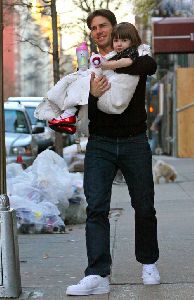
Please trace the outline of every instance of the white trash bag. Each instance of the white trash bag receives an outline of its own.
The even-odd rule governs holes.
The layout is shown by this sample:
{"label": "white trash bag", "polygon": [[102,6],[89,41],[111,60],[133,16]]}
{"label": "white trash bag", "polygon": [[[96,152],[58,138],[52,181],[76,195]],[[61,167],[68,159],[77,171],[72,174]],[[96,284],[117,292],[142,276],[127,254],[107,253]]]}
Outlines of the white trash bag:
{"label": "white trash bag", "polygon": [[7,164],[6,169],[6,178],[9,179],[7,178],[12,178],[16,177],[16,176],[21,174],[23,171],[22,165],[18,163],[9,163],[11,164]]}
{"label": "white trash bag", "polygon": [[44,196],[44,201],[48,201],[56,204],[60,202],[64,203],[64,205],[68,206],[68,199],[72,196],[73,192],[71,178],[69,174],[67,166],[63,158],[62,158],[52,150],[46,150],[39,154],[31,167],[31,172],[36,175],[36,186],[41,192]]}
{"label": "white trash bag", "polygon": [[57,207],[53,204],[48,202],[42,202],[37,204],[27,200],[23,200],[21,197],[15,196],[10,196],[10,207],[16,210],[17,226],[20,233],[42,233],[65,232],[65,226],[63,221],[59,215],[59,211]]}

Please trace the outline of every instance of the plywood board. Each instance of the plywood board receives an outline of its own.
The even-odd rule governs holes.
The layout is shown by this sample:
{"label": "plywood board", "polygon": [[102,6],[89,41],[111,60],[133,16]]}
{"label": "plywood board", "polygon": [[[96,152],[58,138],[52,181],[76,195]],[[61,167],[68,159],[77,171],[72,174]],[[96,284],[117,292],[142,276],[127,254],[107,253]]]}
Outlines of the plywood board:
{"label": "plywood board", "polygon": [[[177,79],[177,110],[178,108],[177,117],[177,127],[178,149],[178,157],[194,157],[194,68],[178,68],[176,73]],[[193,102],[193,107],[192,105]]]}

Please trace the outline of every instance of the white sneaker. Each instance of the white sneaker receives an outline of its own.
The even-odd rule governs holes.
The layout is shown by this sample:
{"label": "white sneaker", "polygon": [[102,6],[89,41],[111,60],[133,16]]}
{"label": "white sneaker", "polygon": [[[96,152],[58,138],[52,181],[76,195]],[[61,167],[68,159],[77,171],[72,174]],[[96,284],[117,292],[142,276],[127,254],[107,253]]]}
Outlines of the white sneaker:
{"label": "white sneaker", "polygon": [[110,289],[108,276],[106,277],[102,277],[98,275],[90,275],[85,277],[76,285],[72,285],[67,287],[66,294],[69,295],[78,295],[76,296],[83,295],[101,294],[105,294],[110,292]]}
{"label": "white sneaker", "polygon": [[156,266],[156,264],[144,264],[143,267],[142,274],[143,284],[146,285],[151,285],[160,284],[160,277],[159,272]]}

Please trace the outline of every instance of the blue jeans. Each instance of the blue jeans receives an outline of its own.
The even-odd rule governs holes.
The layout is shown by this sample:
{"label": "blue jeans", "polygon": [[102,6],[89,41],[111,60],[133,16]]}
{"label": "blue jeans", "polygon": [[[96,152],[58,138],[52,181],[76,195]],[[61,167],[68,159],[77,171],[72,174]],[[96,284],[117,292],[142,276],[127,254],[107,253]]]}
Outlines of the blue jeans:
{"label": "blue jeans", "polygon": [[110,208],[111,193],[113,180],[119,168],[122,172],[126,181],[131,199],[131,204],[135,211],[135,252],[137,261],[143,264],[150,264],[156,262],[159,256],[157,237],[157,225],[156,212],[154,206],[154,188],[152,172],[152,157],[146,134],[143,133],[136,136],[125,138],[112,138],[96,136],[90,136],[87,144],[85,160],[84,184],[84,188],[87,204],[86,237],[86,242],[88,261],[88,266],[85,271],[85,276],[93,274],[105,276],[110,274],[111,261],[110,248],[110,226],[108,217]]}

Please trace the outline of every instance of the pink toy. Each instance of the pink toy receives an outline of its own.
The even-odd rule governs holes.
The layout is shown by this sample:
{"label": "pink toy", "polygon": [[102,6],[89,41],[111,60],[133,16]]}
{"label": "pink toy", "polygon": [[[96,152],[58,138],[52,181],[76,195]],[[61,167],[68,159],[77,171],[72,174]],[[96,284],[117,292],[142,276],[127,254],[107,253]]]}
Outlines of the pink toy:
{"label": "pink toy", "polygon": [[77,57],[78,65],[79,70],[86,71],[88,68],[88,55],[89,57],[87,43],[84,41],[81,45],[76,48],[76,53]]}
{"label": "pink toy", "polygon": [[102,75],[102,73],[101,64],[103,59],[101,55],[97,54],[93,54],[90,58],[90,71],[91,69],[93,73],[94,72],[97,77],[101,75]]}
{"label": "pink toy", "polygon": [[97,68],[99,68],[102,62],[102,56],[98,54],[93,54],[90,59],[91,66]]}

